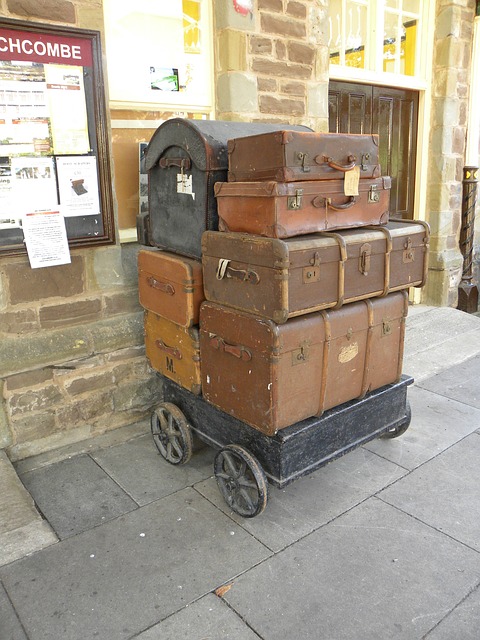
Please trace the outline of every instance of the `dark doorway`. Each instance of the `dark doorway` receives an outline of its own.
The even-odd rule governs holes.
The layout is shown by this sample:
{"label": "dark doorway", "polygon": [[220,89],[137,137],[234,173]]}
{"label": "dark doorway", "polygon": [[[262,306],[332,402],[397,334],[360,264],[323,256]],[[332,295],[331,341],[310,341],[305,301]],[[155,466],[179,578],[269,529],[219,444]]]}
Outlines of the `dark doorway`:
{"label": "dark doorway", "polygon": [[338,81],[329,81],[329,131],[344,133],[378,133],[380,158],[382,174],[391,176],[392,180],[390,207],[390,216],[413,219],[413,211],[415,184],[416,149],[418,112],[418,92],[416,91],[350,83]]}

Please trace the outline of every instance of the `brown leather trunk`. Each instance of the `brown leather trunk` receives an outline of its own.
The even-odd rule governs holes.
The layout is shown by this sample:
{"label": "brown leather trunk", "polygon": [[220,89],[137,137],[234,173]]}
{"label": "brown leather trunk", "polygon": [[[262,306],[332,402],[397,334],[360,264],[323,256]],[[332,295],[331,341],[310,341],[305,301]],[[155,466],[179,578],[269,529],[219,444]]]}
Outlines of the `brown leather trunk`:
{"label": "brown leather trunk", "polygon": [[428,263],[429,229],[427,223],[396,220],[385,226],[311,235],[283,240],[238,233],[205,232],[202,241],[203,248],[204,292],[207,300],[255,314],[281,324],[290,318],[326,308],[340,307],[344,304],[367,298],[385,296],[390,292],[412,286],[421,287],[425,281]]}
{"label": "brown leather trunk", "polygon": [[201,393],[200,360],[199,332],[197,326],[186,328],[170,321],[150,311],[145,311],[144,324],[144,331],[146,355],[151,367],[173,381],[197,395]]}
{"label": "brown leather trunk", "polygon": [[253,135],[228,141],[228,182],[271,180],[282,182],[313,180],[322,180],[343,179],[347,171],[359,171],[359,179],[380,177],[381,173],[379,162],[379,137],[375,134],[355,134],[290,131],[279,131]]}
{"label": "brown leather trunk", "polygon": [[161,251],[151,250],[140,250],[138,254],[139,289],[139,300],[142,307],[186,328],[198,323],[200,303],[204,300],[202,266],[200,261]]}
{"label": "brown leather trunk", "polygon": [[252,233],[269,237],[285,238],[327,230],[384,224],[388,222],[391,181],[389,176],[379,178],[361,180],[358,185],[358,196],[346,196],[344,192],[344,180],[337,180],[306,182],[250,182],[216,183],[215,190],[219,220],[218,230]]}
{"label": "brown leather trunk", "polygon": [[279,430],[309,417],[322,414],[325,410],[354,399],[364,396],[367,392],[398,380],[401,376],[404,340],[405,320],[408,308],[407,292],[395,292],[384,298],[353,303],[335,311],[322,311],[295,318],[282,325],[209,302],[202,303],[200,319],[200,342],[202,357],[202,388],[204,398],[214,405],[268,435],[273,435]]}

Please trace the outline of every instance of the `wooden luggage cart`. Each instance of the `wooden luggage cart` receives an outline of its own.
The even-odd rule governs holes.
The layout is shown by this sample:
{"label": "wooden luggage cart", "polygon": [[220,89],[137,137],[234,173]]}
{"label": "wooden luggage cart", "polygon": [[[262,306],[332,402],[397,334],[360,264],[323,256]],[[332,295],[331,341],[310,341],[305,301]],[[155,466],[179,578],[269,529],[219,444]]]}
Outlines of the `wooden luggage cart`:
{"label": "wooden luggage cart", "polygon": [[399,382],[387,385],[368,394],[364,398],[343,404],[325,412],[322,416],[306,419],[280,430],[273,436],[268,436],[214,406],[162,375],[164,398],[152,415],[151,422],[152,435],[159,452],[166,461],[174,465],[187,463],[192,455],[193,434],[208,445],[218,450],[214,462],[214,472],[221,494],[230,508],[241,517],[256,517],[266,508],[268,494],[268,482],[280,489],[297,479],[308,474],[377,437],[394,438],[404,433],[410,425],[411,411],[407,396],[407,387],[414,382],[412,377],[403,374]]}

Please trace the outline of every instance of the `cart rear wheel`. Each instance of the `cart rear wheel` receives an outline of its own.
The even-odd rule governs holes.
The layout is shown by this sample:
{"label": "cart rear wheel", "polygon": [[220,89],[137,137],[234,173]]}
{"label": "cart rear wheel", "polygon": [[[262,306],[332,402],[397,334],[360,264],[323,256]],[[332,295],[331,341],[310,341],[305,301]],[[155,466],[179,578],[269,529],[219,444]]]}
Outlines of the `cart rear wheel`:
{"label": "cart rear wheel", "polygon": [[240,445],[228,445],[217,453],[214,463],[214,471],[219,488],[227,504],[234,512],[243,517],[252,518],[263,512],[266,506],[268,497],[268,487],[265,473],[256,458]]}
{"label": "cart rear wheel", "polygon": [[171,403],[166,402],[160,404],[151,417],[151,429],[154,442],[159,452],[164,459],[171,464],[175,465],[187,463],[191,458],[193,446],[193,441],[191,429],[184,415],[176,405]]}
{"label": "cart rear wheel", "polygon": [[409,401],[407,399],[406,404],[406,417],[404,421],[399,425],[393,427],[387,430],[382,436],[384,438],[389,438],[387,439],[395,438],[400,436],[406,432],[410,425],[412,415],[411,408]]}

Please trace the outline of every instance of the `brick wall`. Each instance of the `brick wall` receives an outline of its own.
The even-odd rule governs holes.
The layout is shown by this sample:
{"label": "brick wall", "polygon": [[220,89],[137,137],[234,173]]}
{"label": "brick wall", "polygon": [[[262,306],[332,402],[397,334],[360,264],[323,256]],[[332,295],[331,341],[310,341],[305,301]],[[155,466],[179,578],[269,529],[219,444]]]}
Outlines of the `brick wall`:
{"label": "brick wall", "polygon": [[432,231],[429,275],[423,295],[424,302],[439,305],[456,306],[458,287],[461,278],[463,261],[458,244],[458,235],[461,223],[462,191],[462,173],[464,164],[469,85],[469,71],[473,21],[475,13],[475,0],[456,1],[448,0],[437,0],[436,13],[433,74],[432,113],[430,134],[429,179],[427,198],[428,219]]}
{"label": "brick wall", "polygon": [[215,1],[216,47],[216,75],[217,119],[230,120],[288,122],[294,124],[305,124],[318,131],[328,130],[328,47],[326,43],[327,23],[327,0],[256,0],[252,5],[252,11],[245,14],[237,12],[233,0]]}
{"label": "brick wall", "polygon": [[[147,364],[144,352],[143,329],[143,313],[138,303],[136,256],[138,245],[115,246],[72,250],[71,264],[31,270],[26,256],[0,257],[0,448],[4,447],[12,459],[18,459],[118,427],[131,424],[147,415],[160,392],[158,380]],[[103,31],[102,0],[1,0],[0,16]]]}

